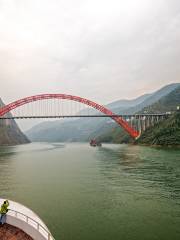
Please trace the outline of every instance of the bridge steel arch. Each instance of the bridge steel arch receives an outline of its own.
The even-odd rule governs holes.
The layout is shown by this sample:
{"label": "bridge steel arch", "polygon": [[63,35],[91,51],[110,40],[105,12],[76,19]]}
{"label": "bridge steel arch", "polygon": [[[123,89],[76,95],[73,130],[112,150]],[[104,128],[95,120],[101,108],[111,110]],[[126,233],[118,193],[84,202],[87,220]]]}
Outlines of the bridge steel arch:
{"label": "bridge steel arch", "polygon": [[91,107],[101,112],[110,117],[126,131],[131,137],[136,138],[139,136],[139,132],[137,131],[128,124],[123,118],[117,116],[113,116],[116,115],[111,111],[105,107],[90,100],[77,96],[70,95],[66,94],[39,94],[41,95],[36,95],[28,97],[23,98],[6,105],[0,108],[0,115],[1,117],[12,110],[28,103],[41,100],[48,99],[63,99],[70,100],[82,103]]}

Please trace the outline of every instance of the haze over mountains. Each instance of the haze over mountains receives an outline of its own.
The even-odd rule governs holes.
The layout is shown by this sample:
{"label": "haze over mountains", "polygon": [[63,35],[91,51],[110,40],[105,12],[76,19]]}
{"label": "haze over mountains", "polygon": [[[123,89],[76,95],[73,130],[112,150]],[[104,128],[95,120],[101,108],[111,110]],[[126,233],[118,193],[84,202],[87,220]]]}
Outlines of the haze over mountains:
{"label": "haze over mountains", "polygon": [[[89,141],[90,138],[96,137],[104,134],[104,133],[117,126],[111,119],[107,118],[98,118],[100,119],[86,118],[87,119],[80,118],[82,119],[70,120],[59,120],[48,122],[44,122],[37,125],[28,130],[26,134],[31,141],[48,141],[53,142],[58,141],[62,142],[69,141]],[[110,109],[115,113],[120,114],[132,114],[136,113],[140,111],[146,107],[151,105],[157,102],[162,98],[170,93],[179,87],[180,87],[180,83],[173,84],[167,85],[159,90],[151,94],[145,94],[135,99],[131,100],[122,100],[116,101],[105,106]],[[92,110],[92,114],[96,112],[96,110]],[[84,114],[87,112],[84,110]]]}

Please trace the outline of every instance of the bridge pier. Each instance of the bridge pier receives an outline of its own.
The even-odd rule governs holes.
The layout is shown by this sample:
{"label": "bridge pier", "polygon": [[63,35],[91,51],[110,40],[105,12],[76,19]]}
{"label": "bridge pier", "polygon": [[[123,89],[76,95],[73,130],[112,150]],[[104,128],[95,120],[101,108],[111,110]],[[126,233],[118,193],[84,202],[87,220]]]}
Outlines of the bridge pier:
{"label": "bridge pier", "polygon": [[141,136],[142,130],[142,123],[141,116],[139,116],[138,121],[138,127],[139,133]]}

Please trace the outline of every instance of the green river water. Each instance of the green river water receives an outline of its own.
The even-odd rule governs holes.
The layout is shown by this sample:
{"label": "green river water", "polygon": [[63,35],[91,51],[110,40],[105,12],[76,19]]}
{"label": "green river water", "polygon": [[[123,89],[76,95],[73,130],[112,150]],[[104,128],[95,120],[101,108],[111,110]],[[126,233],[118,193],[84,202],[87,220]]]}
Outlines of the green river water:
{"label": "green river water", "polygon": [[33,143],[25,145],[0,148],[0,197],[8,198],[21,203],[29,207],[40,216],[50,229],[56,240],[150,240],[180,240],[180,150],[155,148],[136,146],[105,144],[102,147],[94,148],[84,143],[69,144],[51,143]]}

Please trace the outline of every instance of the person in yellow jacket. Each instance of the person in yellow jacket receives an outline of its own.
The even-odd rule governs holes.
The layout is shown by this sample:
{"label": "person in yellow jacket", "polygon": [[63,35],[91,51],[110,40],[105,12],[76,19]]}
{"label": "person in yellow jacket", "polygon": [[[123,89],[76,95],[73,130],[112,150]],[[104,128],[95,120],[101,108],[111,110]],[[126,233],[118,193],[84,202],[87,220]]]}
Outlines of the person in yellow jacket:
{"label": "person in yellow jacket", "polygon": [[0,225],[4,223],[5,221],[6,213],[8,212],[8,208],[9,204],[8,200],[5,200],[3,204],[1,205],[0,214]]}

